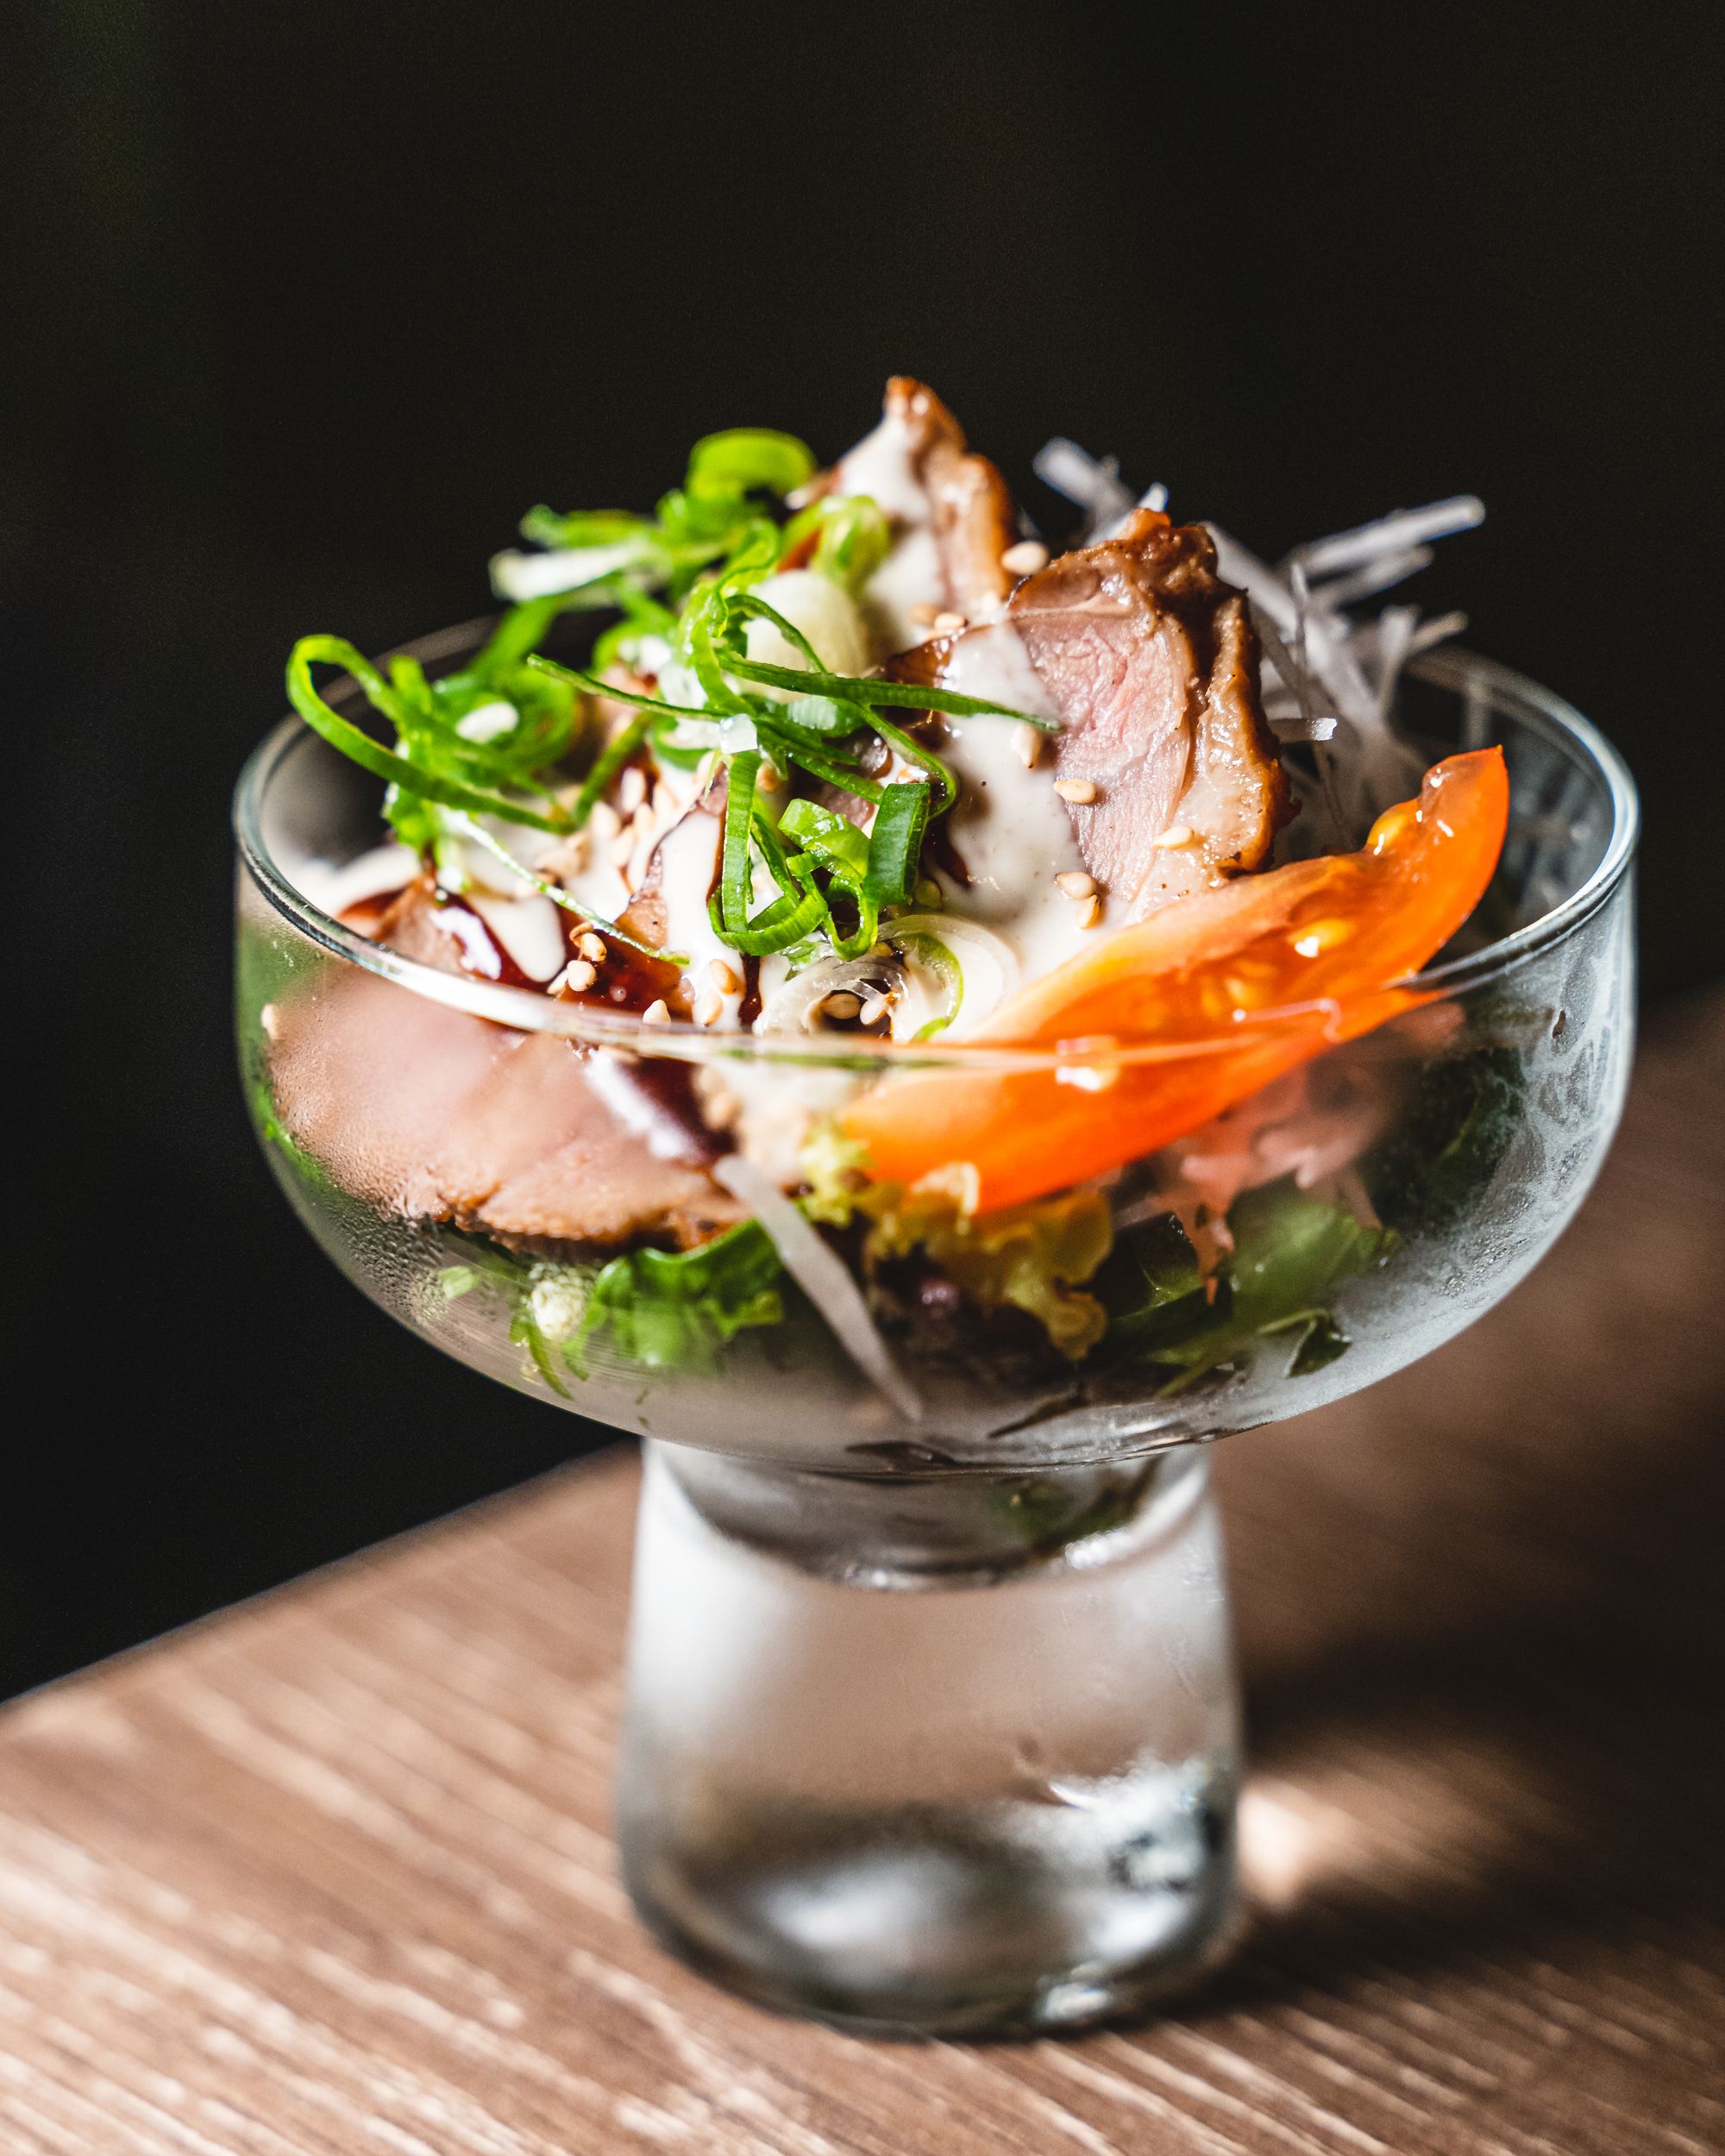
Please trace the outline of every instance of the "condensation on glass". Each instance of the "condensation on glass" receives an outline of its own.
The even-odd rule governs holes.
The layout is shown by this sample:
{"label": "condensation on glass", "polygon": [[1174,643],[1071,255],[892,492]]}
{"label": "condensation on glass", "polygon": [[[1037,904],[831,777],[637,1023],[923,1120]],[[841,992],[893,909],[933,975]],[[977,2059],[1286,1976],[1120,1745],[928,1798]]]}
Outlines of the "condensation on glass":
{"label": "condensation on glass", "polygon": [[[645,1918],[694,1964],[754,1996],[865,2029],[977,2030],[1070,2027],[1167,1996],[1215,1957],[1231,1931],[1239,1737],[1223,1556],[1201,1441],[1318,1407],[1426,1355],[1484,1312],[1536,1263],[1580,1203],[1609,1144],[1626,1087],[1632,1039],[1634,793],[1614,752],[1559,699],[1488,663],[1451,652],[1417,662],[1405,714],[1434,753],[1501,743],[1512,779],[1511,837],[1490,899],[1494,943],[1425,975],[1421,1007],[1321,1061],[1328,1094],[1389,1086],[1398,1100],[1465,1043],[1501,1073],[1495,1143],[1481,1169],[1334,1297],[1345,1353],[1298,1375],[1270,1340],[1184,1388],[1129,1367],[1099,1375],[918,1369],[924,1413],[910,1423],[859,1376],[812,1310],[793,1299],[784,1324],[739,1332],[705,1368],[643,1369],[605,1341],[550,1374],[524,1349],[511,1289],[480,1270],[455,1294],[448,1234],[428,1222],[407,1178],[331,1144],[310,1167],[267,1150],[299,1217],[350,1278],[390,1313],[474,1369],[649,1439],[619,1792],[620,1838],[630,1887]],[[286,1010],[313,1029],[361,975],[400,1057],[480,1057],[499,1025],[567,1036],[598,1056],[742,1058],[753,1084],[837,1084],[818,1041],[689,1040],[410,963],[329,921],[298,893],[297,871],[373,843],[377,797],[363,776],[292,722],[260,749],[240,786],[238,1020],[242,1075],[262,1134],[277,1138],[269,1047]],[[475,639],[458,631],[416,648],[432,669],[456,663]],[[930,1062],[988,1053],[932,1046]]]}

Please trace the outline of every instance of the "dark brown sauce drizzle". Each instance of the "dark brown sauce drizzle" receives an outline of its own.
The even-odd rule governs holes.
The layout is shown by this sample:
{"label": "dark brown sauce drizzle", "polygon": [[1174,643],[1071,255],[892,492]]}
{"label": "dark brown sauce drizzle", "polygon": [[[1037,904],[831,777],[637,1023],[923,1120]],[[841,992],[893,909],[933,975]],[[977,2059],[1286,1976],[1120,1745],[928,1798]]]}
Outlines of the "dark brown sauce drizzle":
{"label": "dark brown sauce drizzle", "polygon": [[375,932],[386,914],[403,895],[407,887],[398,886],[389,890],[369,895],[341,910],[336,918],[344,925],[375,941]]}
{"label": "dark brown sauce drizzle", "polygon": [[762,1004],[760,985],[760,959],[756,955],[741,955],[744,986],[738,1012],[737,1023],[740,1028],[749,1028],[761,1014]]}
{"label": "dark brown sauce drizzle", "polygon": [[[592,930],[606,943],[606,957],[598,967],[598,979],[591,989],[574,993],[568,999],[606,1009],[640,1014],[659,1000],[674,1008],[681,1000],[681,970],[666,961],[606,937],[601,927]],[[568,941],[572,956],[575,956],[574,937],[587,931],[586,926],[570,917],[574,934]]]}
{"label": "dark brown sauce drizzle", "polygon": [[654,1109],[675,1128],[683,1140],[682,1156],[704,1168],[735,1149],[731,1138],[711,1129],[700,1110],[694,1066],[664,1056],[649,1055],[628,1056],[622,1066],[630,1081],[649,1100]]}
{"label": "dark brown sauce drizzle", "polygon": [[443,913],[461,949],[461,969],[477,977],[539,992],[543,985],[531,979],[516,962],[481,916],[462,896],[439,887],[434,893],[434,901]]}

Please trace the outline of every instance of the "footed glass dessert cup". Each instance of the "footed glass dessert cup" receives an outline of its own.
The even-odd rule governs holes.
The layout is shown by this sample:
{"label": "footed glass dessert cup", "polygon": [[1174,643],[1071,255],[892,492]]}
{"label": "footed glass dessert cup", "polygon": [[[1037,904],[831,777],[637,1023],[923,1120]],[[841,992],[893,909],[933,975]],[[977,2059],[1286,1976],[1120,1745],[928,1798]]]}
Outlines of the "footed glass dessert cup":
{"label": "footed glass dessert cup", "polygon": [[[1559,699],[1493,664],[1452,651],[1420,659],[1404,684],[1402,722],[1423,750],[1502,745],[1512,788],[1509,843],[1468,945],[1415,979],[1389,1022],[1310,1059],[1199,1130],[1075,1194],[1100,1238],[1087,1264],[1082,1351],[1060,1352],[1006,1295],[973,1304],[951,1278],[837,1225],[822,1239],[872,1313],[862,1345],[792,1256],[781,1216],[731,1222],[703,1251],[568,1243],[537,1232],[530,1196],[545,1150],[607,1203],[616,1166],[567,1121],[571,1082],[643,1107],[630,1126],[704,1173],[677,1103],[707,1087],[787,1127],[906,1069],[1007,1073],[1031,1129],[1067,1086],[1098,1095],[1218,1047],[1115,1037],[1029,1048],[703,1031],[438,968],[370,940],[306,895],[376,840],[377,786],[293,719],[266,739],[238,788],[239,1038],[247,1094],[274,1172],[311,1234],[367,1295],[432,1344],[505,1382],[647,1440],[617,1818],[624,1876],[641,1915],[674,1951],[724,1984],[779,2007],[875,2033],[1045,2032],[1135,2011],[1180,1989],[1225,1951],[1235,1921],[1234,1832],[1241,1738],[1221,1539],[1208,1480],[1208,1440],[1321,1406],[1431,1352],[1514,1288],[1562,1232],[1593,1179],[1617,1120],[1631,1058],[1633,789],[1613,749]],[[413,647],[431,674],[460,663],[483,624]],[[480,1201],[514,1169],[524,1211],[481,1222]]]}

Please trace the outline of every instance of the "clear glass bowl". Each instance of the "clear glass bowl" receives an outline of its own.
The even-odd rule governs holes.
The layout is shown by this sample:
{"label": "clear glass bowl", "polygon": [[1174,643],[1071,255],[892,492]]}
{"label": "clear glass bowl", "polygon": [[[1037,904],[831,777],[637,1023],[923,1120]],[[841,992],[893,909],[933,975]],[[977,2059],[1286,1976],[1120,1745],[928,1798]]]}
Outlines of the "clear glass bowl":
{"label": "clear glass bowl", "polygon": [[[250,760],[237,792],[240,1047],[244,1083],[271,1162],[296,1211],[343,1271],[394,1317],[479,1370],[650,1440],[619,1814],[627,1873],[642,1913],[689,1959],[756,1996],[867,2029],[1024,2029],[1074,2025],[1161,1996],[1218,1952],[1230,1913],[1238,1720],[1219,1541],[1201,1452],[1171,1450],[1316,1407],[1426,1355],[1489,1308],[1536,1263],[1572,1215],[1609,1146],[1627,1084],[1632,1044],[1634,789],[1615,752],[1562,700],[1497,665],[1452,650],[1418,660],[1403,687],[1402,722],[1429,755],[1501,743],[1512,781],[1510,837],[1468,948],[1418,977],[1418,1006],[1113,1180],[1117,1240],[1098,1290],[1181,1196],[1207,1198],[1233,1244],[1233,1302],[1150,1313],[1074,1363],[1014,1322],[955,1333],[937,1302],[879,1281],[881,1321],[922,1403],[913,1420],[865,1380],[788,1279],[771,1324],[582,1328],[607,1253],[491,1239],[437,1213],[465,1118],[541,1111],[487,1095],[503,1046],[529,1049],[553,1090],[574,1059],[662,1096],[693,1068],[799,1113],[895,1069],[983,1067],[1022,1074],[1029,1116],[1046,1087],[1107,1085],[1120,1069],[1170,1061],[1165,1046],[1127,1037],[1033,1050],[759,1036],[640,1019],[431,968],[379,946],[318,909],[301,886],[376,842],[379,788],[294,719],[276,729]],[[1321,1311],[1276,1262],[1289,1235],[1340,1236]],[[469,624],[411,648],[433,674],[461,663],[486,628]]]}

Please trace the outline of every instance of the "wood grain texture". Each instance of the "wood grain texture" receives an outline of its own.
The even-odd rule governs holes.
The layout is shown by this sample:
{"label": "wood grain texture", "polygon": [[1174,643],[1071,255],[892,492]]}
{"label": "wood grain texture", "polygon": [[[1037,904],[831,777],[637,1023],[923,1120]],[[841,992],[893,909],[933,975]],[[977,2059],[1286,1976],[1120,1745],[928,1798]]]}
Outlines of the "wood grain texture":
{"label": "wood grain texture", "polygon": [[1725,1002],[1668,1013],[1645,1050],[1626,1132],[1581,1220],[1541,1271],[1485,1323],[1427,1363],[1353,1401],[1221,1449],[1257,1763],[1244,1816],[1253,1918],[1239,1959],[1203,1999],[1144,2028],[1021,2046],[871,2045],[758,2012],[706,1987],[654,1949],[631,1921],[605,1831],[635,1470],[621,1456],[567,1474],[20,1702],[0,1723],[0,2150],[11,2156],[569,2156],[668,2149],[699,2156],[1635,2156],[1724,2146],[1720,1528],[1725,1477],[1725,1156],[1719,1111]]}

